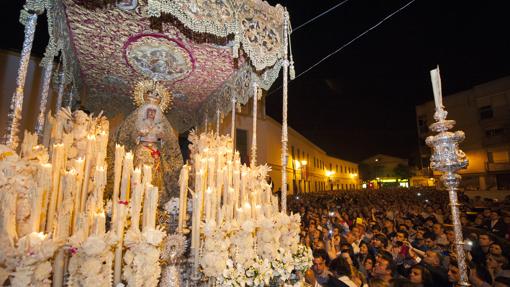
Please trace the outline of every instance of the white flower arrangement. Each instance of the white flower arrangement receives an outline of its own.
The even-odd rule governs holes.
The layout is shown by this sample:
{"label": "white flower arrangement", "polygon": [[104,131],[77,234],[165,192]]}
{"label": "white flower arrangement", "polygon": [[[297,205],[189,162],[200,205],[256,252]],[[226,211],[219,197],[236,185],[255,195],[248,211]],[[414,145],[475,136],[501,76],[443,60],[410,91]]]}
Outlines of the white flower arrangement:
{"label": "white flower arrangement", "polygon": [[112,285],[113,274],[112,273],[113,260],[114,256],[112,250],[112,248],[116,241],[116,238],[110,233],[99,236],[94,236],[94,235],[87,237],[79,247],[75,246],[70,248],[71,254],[72,256],[69,262],[69,273],[68,286],[92,286],[107,287]]}
{"label": "white flower arrangement", "polygon": [[[272,280],[278,280],[282,282],[294,281],[296,274],[309,268],[312,262],[311,252],[309,248],[299,244],[300,222],[300,215],[289,215],[279,212],[277,200],[271,193],[271,186],[266,180],[270,167],[266,165],[253,166],[237,165],[237,173],[247,177],[242,177],[243,202],[241,206],[241,212],[235,214],[235,219],[231,218],[230,211],[219,216],[207,217],[205,223],[201,222],[200,231],[201,252],[198,257],[202,273],[207,277],[214,286],[268,286]],[[232,141],[230,137],[220,136],[210,133],[199,134],[192,132],[189,137],[191,143],[190,148],[192,161],[197,159],[201,162],[191,164],[200,166],[203,160],[200,154],[217,154],[222,155],[232,151]],[[245,213],[243,210],[247,203],[249,209],[251,213]],[[223,157],[213,162],[224,164]],[[229,210],[220,205],[218,209],[222,211]],[[229,156],[238,157],[237,153],[233,155],[230,152]],[[254,196],[248,200],[246,194]],[[227,213],[227,219],[222,218]]]}
{"label": "white flower arrangement", "polygon": [[203,243],[203,248],[202,255],[200,259],[200,263],[204,274],[209,277],[215,277],[220,276],[222,272],[226,267],[227,262],[229,253],[228,252],[228,248],[230,244],[225,232],[220,228],[216,228],[216,224],[213,220],[206,225],[205,229],[206,237]]}
{"label": "white flower arrangement", "polygon": [[17,246],[16,253],[17,262],[15,271],[12,275],[11,282],[11,286],[15,287],[28,286],[51,286],[51,278],[52,266],[50,262],[51,259],[58,246],[53,240],[43,233],[37,233],[33,232],[19,239]]}
{"label": "white flower arrangement", "polygon": [[153,229],[148,228],[142,232],[135,229],[130,229],[126,232],[125,239],[125,245],[127,248],[123,258],[125,263],[123,271],[123,279],[127,281],[127,286],[136,286],[153,287],[157,286],[161,272],[161,267],[159,261],[161,250],[161,245],[166,234],[161,228]]}
{"label": "white flower arrangement", "polygon": [[[310,248],[300,244],[298,239],[299,229],[299,216],[278,213],[271,218],[262,217],[256,222],[248,219],[239,225],[235,221],[231,224],[223,224],[218,228],[214,222],[204,225],[204,237],[203,249],[200,263],[204,274],[215,281],[220,286],[267,286],[272,279],[277,278],[283,282],[288,282],[294,272],[302,272],[311,267],[313,257]],[[300,281],[289,286],[302,286]]]}

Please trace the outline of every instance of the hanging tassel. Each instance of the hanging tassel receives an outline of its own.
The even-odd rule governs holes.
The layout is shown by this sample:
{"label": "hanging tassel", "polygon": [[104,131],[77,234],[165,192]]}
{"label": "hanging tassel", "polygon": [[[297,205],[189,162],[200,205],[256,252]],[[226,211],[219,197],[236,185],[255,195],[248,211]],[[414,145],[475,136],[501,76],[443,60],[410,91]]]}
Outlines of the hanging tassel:
{"label": "hanging tassel", "polygon": [[292,59],[292,55],[291,58],[289,70],[289,74],[290,80],[294,80],[296,75],[295,74],[294,61]]}
{"label": "hanging tassel", "polygon": [[293,56],[292,49],[291,39],[292,29],[289,18],[287,18],[288,30],[289,30],[287,33],[289,49],[290,58],[289,75],[290,80],[294,80],[296,76],[295,72]]}

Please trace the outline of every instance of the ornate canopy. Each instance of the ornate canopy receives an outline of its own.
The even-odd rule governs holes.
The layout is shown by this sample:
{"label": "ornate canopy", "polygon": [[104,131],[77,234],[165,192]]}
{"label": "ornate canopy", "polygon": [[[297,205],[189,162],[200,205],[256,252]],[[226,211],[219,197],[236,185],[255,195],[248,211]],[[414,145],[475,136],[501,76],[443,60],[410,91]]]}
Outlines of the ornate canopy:
{"label": "ornate canopy", "polygon": [[180,132],[197,124],[207,112],[212,116],[219,108],[223,113],[230,110],[232,96],[236,97],[237,101],[244,104],[253,93],[251,82],[257,82],[260,87],[267,90],[277,77],[283,62],[283,29],[285,10],[280,4],[274,7],[260,0],[150,0],[144,1],[120,0],[115,4],[92,7],[84,0],[46,0],[50,35],[50,43],[47,54],[56,55],[55,51],[61,49],[66,70],[66,80],[83,90],[82,104],[95,113],[103,110],[108,115],[112,116],[120,112],[126,114],[135,109],[130,97],[137,82],[153,78],[164,85],[174,95],[174,106],[167,114],[172,123]]}

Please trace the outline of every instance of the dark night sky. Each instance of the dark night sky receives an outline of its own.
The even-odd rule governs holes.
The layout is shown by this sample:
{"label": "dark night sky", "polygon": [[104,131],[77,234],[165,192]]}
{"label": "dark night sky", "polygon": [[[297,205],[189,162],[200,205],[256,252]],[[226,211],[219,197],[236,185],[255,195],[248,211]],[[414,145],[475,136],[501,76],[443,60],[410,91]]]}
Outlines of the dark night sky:
{"label": "dark night sky", "polygon": [[[415,118],[415,105],[433,99],[429,71],[439,63],[443,80],[444,93],[448,94],[467,89],[475,85],[510,74],[510,41],[507,8],[502,5],[503,1],[460,1],[418,0],[408,7],[340,52],[290,84],[289,93],[289,124],[329,153],[342,158],[358,161],[377,153],[383,153],[407,158],[417,152],[417,136]],[[292,37],[297,74],[367,29],[409,1],[399,0],[352,0],[295,32]],[[295,1],[274,1],[288,7],[292,24],[295,27],[342,1]],[[267,100],[267,114],[281,119],[281,91],[273,93]]]}
{"label": "dark night sky", "polygon": [[[454,93],[503,76],[510,75],[510,46],[508,10],[503,1],[416,0],[413,4],[303,76],[289,84],[289,125],[332,155],[357,162],[378,152],[406,158],[413,156],[417,149],[415,114],[415,105],[433,99],[429,75],[429,70],[440,64],[444,94]],[[408,2],[403,0],[352,0],[292,34],[292,46],[298,74]],[[23,27],[17,22],[21,0],[6,2],[1,12],[4,34],[0,48],[20,50],[23,39]],[[271,0],[271,4],[280,3],[288,8],[293,26],[298,26],[341,1]],[[281,121],[281,90],[276,90],[267,99],[267,114]],[[41,55],[47,41],[47,32],[38,28],[33,53]],[[280,79],[273,85],[273,89],[281,85]],[[40,19],[41,24],[46,20]]]}

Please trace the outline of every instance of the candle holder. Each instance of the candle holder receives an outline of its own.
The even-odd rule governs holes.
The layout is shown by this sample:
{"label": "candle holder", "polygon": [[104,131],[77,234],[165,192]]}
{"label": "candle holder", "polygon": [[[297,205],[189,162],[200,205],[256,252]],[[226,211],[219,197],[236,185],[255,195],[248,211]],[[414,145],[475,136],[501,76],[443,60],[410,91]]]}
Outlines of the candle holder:
{"label": "candle holder", "polygon": [[449,132],[455,125],[455,120],[447,120],[447,111],[440,105],[436,110],[433,118],[437,121],[428,127],[438,134],[426,138],[426,143],[432,150],[430,167],[434,170],[442,172],[441,181],[448,191],[454,228],[456,248],[460,278],[458,285],[465,286],[469,286],[466,264],[462,228],[459,217],[459,205],[456,191],[457,192],[461,177],[458,173],[459,170],[467,167],[468,161],[464,152],[459,149],[459,143],[465,139],[465,135],[463,131]]}

